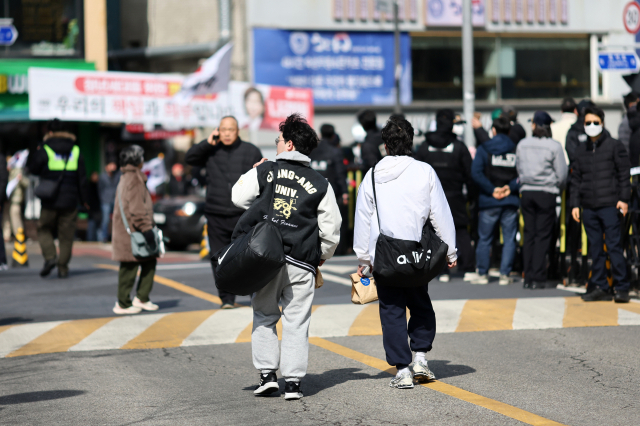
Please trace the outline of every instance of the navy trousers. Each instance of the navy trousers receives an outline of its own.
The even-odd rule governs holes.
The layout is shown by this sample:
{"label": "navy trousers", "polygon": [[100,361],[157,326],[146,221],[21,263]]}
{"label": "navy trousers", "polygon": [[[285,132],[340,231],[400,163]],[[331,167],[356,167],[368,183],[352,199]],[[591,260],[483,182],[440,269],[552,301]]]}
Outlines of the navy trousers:
{"label": "navy trousers", "polygon": [[[426,352],[431,350],[436,331],[436,322],[435,313],[428,292],[428,285],[417,288],[398,288],[378,286],[379,309],[383,335],[383,341],[387,362],[399,370],[408,366],[413,361],[412,352]],[[410,312],[410,319],[407,325],[407,307]],[[410,346],[407,339],[410,338]]]}
{"label": "navy trousers", "polygon": [[622,247],[622,231],[618,211],[615,207],[605,207],[597,209],[583,209],[582,218],[589,243],[589,250],[592,260],[592,275],[590,284],[600,287],[603,291],[607,291],[609,287],[606,277],[606,254],[602,243],[606,243],[607,248],[611,261],[612,274],[616,284],[616,291],[629,291],[630,285],[627,275],[627,267]]}

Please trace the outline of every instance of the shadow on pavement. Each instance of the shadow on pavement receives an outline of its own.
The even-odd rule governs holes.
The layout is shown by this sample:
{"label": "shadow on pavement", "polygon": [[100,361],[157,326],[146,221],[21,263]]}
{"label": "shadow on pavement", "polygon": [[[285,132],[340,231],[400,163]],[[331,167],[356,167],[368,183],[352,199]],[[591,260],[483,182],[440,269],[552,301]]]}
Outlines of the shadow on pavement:
{"label": "shadow on pavement", "polygon": [[32,322],[34,320],[30,318],[16,317],[8,317],[6,318],[0,318],[0,326],[11,325],[11,324]]}
{"label": "shadow on pavement", "polygon": [[464,375],[476,372],[476,369],[468,366],[462,365],[447,365],[451,361],[443,360],[428,360],[429,367],[435,375],[437,379],[441,379]]}
{"label": "shadow on pavement", "polygon": [[174,308],[178,306],[180,301],[179,299],[171,299],[173,300],[168,300],[153,302],[155,303],[159,306],[159,310]]}
{"label": "shadow on pavement", "polygon": [[46,391],[30,392],[8,395],[0,397],[0,405],[9,405],[35,402],[59,399],[77,396],[84,394],[87,391],[77,390],[53,390],[51,391]]}

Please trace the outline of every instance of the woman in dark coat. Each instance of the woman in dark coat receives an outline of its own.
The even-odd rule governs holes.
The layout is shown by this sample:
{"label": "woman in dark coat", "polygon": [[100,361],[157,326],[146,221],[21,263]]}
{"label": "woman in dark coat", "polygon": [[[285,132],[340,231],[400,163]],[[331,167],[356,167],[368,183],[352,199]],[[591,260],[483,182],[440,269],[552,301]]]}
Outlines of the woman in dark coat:
{"label": "woman in dark coat", "polygon": [[[156,258],[137,258],[132,255],[131,240],[123,221],[120,209],[121,202],[130,230],[142,232],[149,244],[154,246],[155,242],[152,230],[154,226],[153,217],[153,207],[151,197],[146,186],[146,177],[140,170],[143,164],[144,151],[139,145],[133,145],[121,151],[120,158],[122,176],[117,188],[113,217],[112,240],[112,259],[120,262],[118,290],[118,300],[113,309],[114,313],[122,315],[127,314],[138,314],[141,310],[154,311],[158,309],[158,305],[152,303],[149,299],[149,295],[152,289],[156,265]],[[140,266],[140,273],[136,296],[131,302],[130,293],[134,286],[137,273]]]}

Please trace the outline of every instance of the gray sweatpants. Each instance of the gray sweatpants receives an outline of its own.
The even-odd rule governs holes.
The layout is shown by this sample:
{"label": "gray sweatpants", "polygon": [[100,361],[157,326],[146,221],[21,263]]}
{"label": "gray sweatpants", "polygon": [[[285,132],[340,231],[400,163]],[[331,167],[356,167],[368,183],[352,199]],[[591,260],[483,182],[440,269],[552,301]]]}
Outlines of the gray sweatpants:
{"label": "gray sweatpants", "polygon": [[[308,333],[310,322],[312,304],[314,295],[315,275],[303,269],[287,264],[275,278],[262,289],[253,295],[252,300],[253,312],[252,351],[254,367],[264,374],[275,371],[280,368],[282,376],[288,381],[298,381],[306,375],[308,360]],[[282,357],[280,354],[276,324],[282,318]],[[280,300],[282,304],[282,314],[279,307]]]}

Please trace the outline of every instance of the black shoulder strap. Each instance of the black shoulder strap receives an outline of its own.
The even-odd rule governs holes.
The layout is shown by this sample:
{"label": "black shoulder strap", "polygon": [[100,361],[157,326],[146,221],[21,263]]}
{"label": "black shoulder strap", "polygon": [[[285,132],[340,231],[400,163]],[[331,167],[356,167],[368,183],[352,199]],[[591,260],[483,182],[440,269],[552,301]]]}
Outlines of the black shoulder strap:
{"label": "black shoulder strap", "polygon": [[381,227],[380,220],[379,211],[377,207],[378,201],[377,203],[377,198],[375,186],[375,177],[374,179],[375,171],[375,166],[370,170],[372,171],[371,175],[372,179],[372,185],[374,197],[374,203],[376,211],[377,220],[378,220],[379,230],[381,233]]}
{"label": "black shoulder strap", "polygon": [[279,168],[277,162],[273,162],[272,172],[273,174],[273,179],[272,183],[273,185],[270,204],[269,211],[269,217],[273,217],[274,204],[275,200],[275,191],[276,187],[277,175]]}

